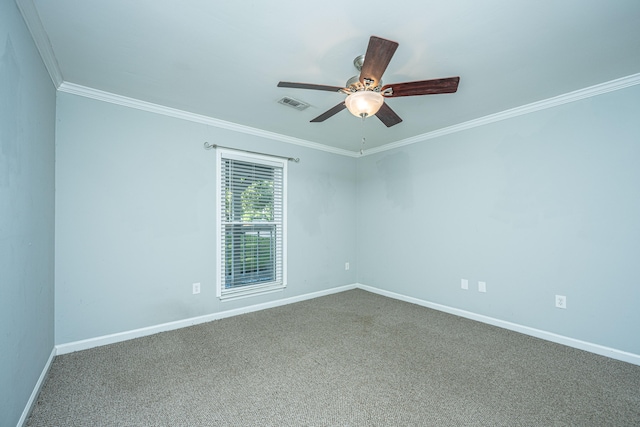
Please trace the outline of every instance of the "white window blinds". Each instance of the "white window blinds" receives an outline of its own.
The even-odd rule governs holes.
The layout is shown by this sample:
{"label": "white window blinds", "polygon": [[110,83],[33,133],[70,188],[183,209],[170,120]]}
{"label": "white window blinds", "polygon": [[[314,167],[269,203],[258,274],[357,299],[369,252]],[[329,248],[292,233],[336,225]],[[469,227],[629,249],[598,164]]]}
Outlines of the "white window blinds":
{"label": "white window blinds", "polygon": [[248,154],[241,154],[231,151],[219,149],[217,156],[218,186],[217,202],[218,264],[218,297],[223,298],[235,297],[281,289],[286,286],[285,269],[286,248],[285,231],[285,199],[286,161],[263,156]]}

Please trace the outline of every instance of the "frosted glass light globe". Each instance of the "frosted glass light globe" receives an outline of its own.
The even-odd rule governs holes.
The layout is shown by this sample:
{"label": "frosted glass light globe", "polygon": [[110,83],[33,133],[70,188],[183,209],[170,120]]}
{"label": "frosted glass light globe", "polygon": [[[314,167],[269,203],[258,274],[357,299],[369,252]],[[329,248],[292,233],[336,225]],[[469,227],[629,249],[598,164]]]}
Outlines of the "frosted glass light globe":
{"label": "frosted glass light globe", "polygon": [[379,92],[369,91],[358,91],[347,96],[345,103],[348,110],[354,115],[358,117],[366,117],[374,115],[378,112],[384,102],[384,98]]}

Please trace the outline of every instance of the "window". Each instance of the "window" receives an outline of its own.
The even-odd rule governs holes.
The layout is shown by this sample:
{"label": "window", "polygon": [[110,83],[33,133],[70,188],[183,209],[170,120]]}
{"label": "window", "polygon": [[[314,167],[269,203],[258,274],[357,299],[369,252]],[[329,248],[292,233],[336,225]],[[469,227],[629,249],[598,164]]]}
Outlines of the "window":
{"label": "window", "polygon": [[222,300],[283,289],[286,285],[286,188],[287,160],[239,152],[231,150],[217,149],[216,165],[218,177],[217,182],[217,219],[218,255],[217,266],[218,281],[217,294]]}

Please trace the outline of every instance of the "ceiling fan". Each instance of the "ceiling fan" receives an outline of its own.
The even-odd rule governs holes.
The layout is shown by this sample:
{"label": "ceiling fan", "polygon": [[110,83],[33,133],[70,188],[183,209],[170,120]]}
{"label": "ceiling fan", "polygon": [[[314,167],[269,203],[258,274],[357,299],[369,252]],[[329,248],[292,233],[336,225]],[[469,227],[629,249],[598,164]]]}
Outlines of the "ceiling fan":
{"label": "ceiling fan", "polygon": [[354,115],[364,118],[375,114],[388,128],[403,121],[384,101],[384,98],[451,93],[456,93],[460,77],[454,77],[382,85],[381,78],[397,48],[399,43],[371,35],[366,53],[355,58],[354,65],[361,75],[350,78],[345,87],[279,81],[277,87],[318,90],[343,93],[348,95],[345,100],[310,121],[313,122],[322,122],[346,108]]}

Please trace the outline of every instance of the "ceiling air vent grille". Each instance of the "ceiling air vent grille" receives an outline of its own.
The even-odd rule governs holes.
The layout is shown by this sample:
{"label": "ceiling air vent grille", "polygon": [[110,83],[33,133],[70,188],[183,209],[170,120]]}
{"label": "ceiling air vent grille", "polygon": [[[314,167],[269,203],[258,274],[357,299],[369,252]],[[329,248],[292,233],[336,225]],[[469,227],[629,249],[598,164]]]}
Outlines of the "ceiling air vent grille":
{"label": "ceiling air vent grille", "polygon": [[301,111],[309,107],[311,105],[302,101],[292,98],[288,97],[284,97],[278,101],[281,104],[288,106],[297,110]]}

